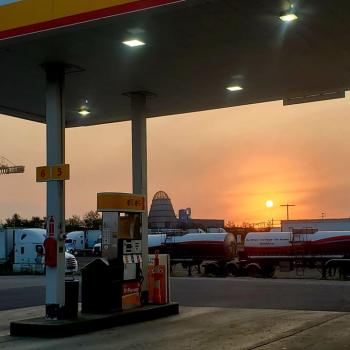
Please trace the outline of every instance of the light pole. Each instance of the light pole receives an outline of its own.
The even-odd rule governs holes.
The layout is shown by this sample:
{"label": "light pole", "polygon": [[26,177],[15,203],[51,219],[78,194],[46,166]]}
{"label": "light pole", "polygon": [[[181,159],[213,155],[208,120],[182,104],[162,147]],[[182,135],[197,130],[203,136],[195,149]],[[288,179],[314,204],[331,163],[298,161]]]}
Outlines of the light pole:
{"label": "light pole", "polygon": [[284,207],[286,207],[287,219],[288,221],[289,219],[289,207],[293,207],[297,205],[291,204],[287,204],[289,203],[281,205],[279,206]]}

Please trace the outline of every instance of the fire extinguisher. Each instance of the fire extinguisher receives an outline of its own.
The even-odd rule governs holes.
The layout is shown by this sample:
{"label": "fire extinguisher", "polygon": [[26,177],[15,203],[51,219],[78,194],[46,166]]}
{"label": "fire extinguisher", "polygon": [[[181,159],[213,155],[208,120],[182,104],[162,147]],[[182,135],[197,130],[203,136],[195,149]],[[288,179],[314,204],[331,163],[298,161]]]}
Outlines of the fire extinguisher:
{"label": "fire extinguisher", "polygon": [[55,222],[54,218],[52,215],[49,220],[49,230],[48,228],[49,237],[50,237],[54,236],[54,232],[55,226],[54,228]]}
{"label": "fire extinguisher", "polygon": [[53,237],[50,237],[46,238],[43,244],[45,249],[45,265],[49,267],[56,267],[57,265],[57,242]]}

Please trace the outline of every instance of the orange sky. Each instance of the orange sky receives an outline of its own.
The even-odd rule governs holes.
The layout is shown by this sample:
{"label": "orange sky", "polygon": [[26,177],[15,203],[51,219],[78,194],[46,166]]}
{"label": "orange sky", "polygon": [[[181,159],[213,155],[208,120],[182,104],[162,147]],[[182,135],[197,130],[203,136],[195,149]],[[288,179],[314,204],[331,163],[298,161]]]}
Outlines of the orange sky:
{"label": "orange sky", "polygon": [[[350,147],[350,125],[349,114],[350,100],[348,96],[344,99],[284,107],[281,101],[168,117],[148,119],[148,129],[149,193],[150,199],[157,190],[165,190],[171,198],[176,212],[183,207],[192,207],[193,218],[222,218],[238,223],[277,220],[285,217],[285,209],[278,206],[287,202],[297,205],[291,211],[291,218],[320,218],[323,211],[329,217],[350,217],[350,166],[348,162]],[[66,162],[71,164],[71,178],[66,185],[66,215],[82,214],[91,209],[95,209],[97,192],[108,191],[131,192],[131,136],[130,123],[117,123],[92,127],[68,129],[66,133]],[[45,125],[0,115],[1,137],[1,155],[27,167],[25,174],[0,176],[0,221],[16,212],[25,217],[45,215],[45,184],[35,183],[35,166],[45,165]],[[276,205],[271,209],[265,208],[265,202],[270,198]]]}

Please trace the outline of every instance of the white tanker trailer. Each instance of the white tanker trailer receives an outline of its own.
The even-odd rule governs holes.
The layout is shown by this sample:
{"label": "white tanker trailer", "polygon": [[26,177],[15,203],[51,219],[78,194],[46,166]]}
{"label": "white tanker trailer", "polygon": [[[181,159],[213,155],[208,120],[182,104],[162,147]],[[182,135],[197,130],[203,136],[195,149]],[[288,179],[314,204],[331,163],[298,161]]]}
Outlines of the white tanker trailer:
{"label": "white tanker trailer", "polygon": [[236,243],[234,235],[226,232],[212,233],[201,233],[192,233],[181,235],[168,235],[164,234],[148,235],[149,253],[153,254],[157,249],[160,253],[169,254],[172,266],[180,262],[185,267],[189,267],[189,275],[191,270],[191,266],[198,266],[204,263],[206,273],[211,273],[216,275],[220,275],[224,273],[228,267],[228,262],[233,261],[236,257]]}
{"label": "white tanker trailer", "polygon": [[322,275],[325,279],[329,271],[335,272],[337,268],[344,275],[350,271],[350,231],[319,231],[311,229],[297,230],[290,232],[251,232],[246,235],[243,250],[238,252],[234,235],[230,233],[198,233],[186,234],[181,236],[161,234],[148,236],[149,253],[153,253],[157,250],[169,254],[172,264],[182,263],[183,267],[188,267],[190,272],[191,266],[203,264],[206,274],[220,275],[229,274],[236,276],[241,275],[247,275],[257,277],[272,277],[277,266],[284,271],[288,271],[298,268],[317,268],[322,271]]}
{"label": "white tanker trailer", "polygon": [[346,273],[350,266],[350,231],[319,231],[311,229],[298,229],[291,232],[251,232],[247,234],[244,244],[244,249],[239,256],[240,264],[240,269],[246,270],[247,274],[253,276],[263,276],[267,277],[272,276],[277,266],[286,271],[299,267],[321,268],[322,275],[325,279],[327,271],[338,269]]}

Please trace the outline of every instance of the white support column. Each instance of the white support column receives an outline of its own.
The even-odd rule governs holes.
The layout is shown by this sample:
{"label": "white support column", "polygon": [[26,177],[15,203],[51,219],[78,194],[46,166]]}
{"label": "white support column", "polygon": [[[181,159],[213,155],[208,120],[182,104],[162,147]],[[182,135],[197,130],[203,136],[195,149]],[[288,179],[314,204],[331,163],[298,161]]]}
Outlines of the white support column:
{"label": "white support column", "polygon": [[[65,301],[65,253],[63,236],[65,232],[65,186],[64,181],[49,181],[47,184],[47,220],[54,217],[54,237],[57,242],[57,267],[46,267],[46,316],[49,318],[58,318],[62,317],[62,311]],[[47,147],[47,165],[65,164],[65,123],[64,100],[64,65],[59,63],[49,63],[44,65],[46,73],[46,105]]]}
{"label": "white support column", "polygon": [[146,92],[133,92],[128,94],[131,98],[131,109],[132,131],[132,167],[133,189],[133,193],[138,194],[143,194],[146,198],[146,210],[142,218],[142,253],[143,267],[144,281],[142,290],[145,298],[147,297],[148,285],[147,270],[148,272],[148,219],[147,196],[147,139],[146,116],[147,111],[146,106],[147,95],[151,95]]}

